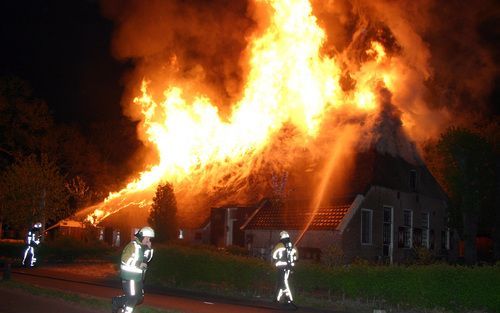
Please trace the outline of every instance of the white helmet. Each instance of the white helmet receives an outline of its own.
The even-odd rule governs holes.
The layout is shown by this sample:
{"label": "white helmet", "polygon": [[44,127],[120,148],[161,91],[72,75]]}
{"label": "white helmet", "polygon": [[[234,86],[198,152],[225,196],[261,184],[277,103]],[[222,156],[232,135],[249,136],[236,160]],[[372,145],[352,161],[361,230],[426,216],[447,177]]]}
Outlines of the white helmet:
{"label": "white helmet", "polygon": [[36,228],[42,228],[42,223],[40,222],[38,222],[34,224],[33,227]]}
{"label": "white helmet", "polygon": [[290,238],[289,237],[289,236],[288,232],[284,231],[281,231],[280,234],[280,239]]}
{"label": "white helmet", "polygon": [[141,229],[138,233],[141,237],[147,237],[154,238],[155,236],[154,230],[151,227],[147,226],[142,228]]}

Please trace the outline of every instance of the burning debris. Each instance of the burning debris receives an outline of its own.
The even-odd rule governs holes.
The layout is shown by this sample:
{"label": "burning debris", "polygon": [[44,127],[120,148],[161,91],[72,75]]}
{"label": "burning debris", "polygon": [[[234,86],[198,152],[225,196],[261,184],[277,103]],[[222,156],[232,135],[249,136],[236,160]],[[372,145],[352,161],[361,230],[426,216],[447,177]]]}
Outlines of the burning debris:
{"label": "burning debris", "polygon": [[103,1],[103,13],[118,22],[114,43],[115,56],[125,59],[132,58],[137,66],[130,80],[125,112],[132,118],[139,121],[138,135],[151,150],[151,163],[144,169],[122,190],[111,194],[105,201],[81,212],[93,223],[98,223],[111,214],[127,207],[148,208],[157,185],[164,180],[174,184],[181,219],[188,220],[207,213],[200,211],[220,201],[257,200],[268,192],[273,173],[293,171],[298,162],[308,162],[321,171],[321,176],[314,185],[319,203],[325,190],[322,185],[331,184],[330,173],[336,172],[336,185],[340,187],[349,169],[348,163],[353,151],[375,147],[382,152],[401,156],[411,163],[421,163],[414,143],[407,138],[422,139],[437,133],[450,119],[447,109],[432,110],[425,99],[430,92],[426,84],[433,76],[431,53],[423,37],[429,27],[418,19],[433,22],[429,12],[434,6],[430,0],[423,7],[407,0],[403,5],[381,1],[329,1],[285,0],[219,1],[119,2]]}

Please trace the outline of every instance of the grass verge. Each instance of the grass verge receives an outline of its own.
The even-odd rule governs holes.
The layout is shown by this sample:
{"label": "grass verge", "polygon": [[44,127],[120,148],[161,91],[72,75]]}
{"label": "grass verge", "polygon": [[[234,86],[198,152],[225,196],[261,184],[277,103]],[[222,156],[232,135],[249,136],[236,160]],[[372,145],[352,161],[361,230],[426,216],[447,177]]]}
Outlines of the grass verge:
{"label": "grass verge", "polygon": [[[83,294],[76,293],[37,286],[13,280],[7,281],[0,281],[0,289],[16,289],[32,295],[53,298],[62,300],[78,306],[83,307],[100,312],[110,312],[110,299],[105,299]],[[164,310],[142,305],[136,308],[133,312],[144,313],[183,313],[183,312],[171,310]]]}
{"label": "grass verge", "polygon": [[[500,288],[500,265],[470,267],[441,264],[406,266],[381,266],[359,265],[329,268],[316,264],[300,262],[291,277],[291,285],[295,292],[298,305],[309,305],[325,307],[335,307],[339,302],[350,303],[359,302],[373,307],[400,308],[413,308],[423,311],[433,310],[457,312],[500,312],[500,298],[497,293]],[[220,294],[269,299],[273,298],[276,270],[267,262],[252,258],[221,253],[217,250],[177,246],[159,246],[155,253],[155,258],[148,271],[147,282],[170,287],[195,290],[204,290]]]}

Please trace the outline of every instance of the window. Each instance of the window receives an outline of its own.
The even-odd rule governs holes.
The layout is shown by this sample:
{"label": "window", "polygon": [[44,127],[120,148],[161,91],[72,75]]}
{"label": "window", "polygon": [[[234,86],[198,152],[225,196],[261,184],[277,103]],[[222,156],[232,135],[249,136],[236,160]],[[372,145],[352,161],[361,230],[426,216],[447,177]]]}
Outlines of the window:
{"label": "window", "polygon": [[361,243],[364,244],[371,244],[372,242],[372,217],[373,213],[372,210],[365,209],[361,209]]}
{"label": "window", "polygon": [[413,247],[421,247],[422,245],[422,229],[418,228],[413,228],[412,241]]}
{"label": "window", "polygon": [[450,250],[451,247],[450,242],[450,231],[448,227],[445,231],[441,231],[441,248],[444,250]]}
{"label": "window", "polygon": [[383,211],[383,257],[387,257],[392,255],[392,243],[393,239],[392,230],[393,227],[392,222],[393,218],[392,213],[392,207],[388,207],[384,206]]}
{"label": "window", "polygon": [[412,246],[412,234],[413,218],[412,213],[414,213],[410,210],[404,210],[403,213],[403,223],[404,221],[403,228],[403,247],[406,248],[411,248]]}
{"label": "window", "polygon": [[411,191],[416,191],[417,185],[417,174],[416,170],[410,170],[409,183],[410,192]]}
{"label": "window", "polygon": [[317,248],[305,247],[299,247],[299,252],[298,250],[299,255],[302,260],[309,260],[320,261],[321,257],[321,250]]}
{"label": "window", "polygon": [[430,225],[430,219],[429,221],[430,216],[429,213],[425,212],[426,213],[421,213],[421,218],[422,238],[422,246],[429,248],[430,246],[430,235],[429,231]]}

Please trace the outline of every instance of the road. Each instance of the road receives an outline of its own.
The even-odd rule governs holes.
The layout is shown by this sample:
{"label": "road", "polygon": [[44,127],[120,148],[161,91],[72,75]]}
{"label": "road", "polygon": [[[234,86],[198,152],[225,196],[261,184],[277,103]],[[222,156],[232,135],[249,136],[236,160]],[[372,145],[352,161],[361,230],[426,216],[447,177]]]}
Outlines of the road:
{"label": "road", "polygon": [[[175,310],[186,313],[272,313],[289,312],[291,311],[268,302],[253,302],[245,301],[237,302],[233,300],[215,299],[208,296],[204,299],[201,295],[193,296],[171,295],[146,292],[144,304],[150,306],[165,309]],[[41,269],[29,270],[17,269],[12,271],[12,278],[17,281],[21,281],[29,284],[98,297],[109,300],[114,296],[121,294],[120,283],[116,281],[116,287],[112,286],[113,282],[106,283],[89,281],[79,277],[49,273],[45,272]],[[0,313],[20,312],[27,313],[31,312],[25,308],[22,310],[15,311],[3,309],[0,303]],[[299,308],[296,312],[300,313],[311,312],[326,312],[317,310]],[[66,312],[66,310],[57,310],[57,312]],[[40,309],[33,312],[41,313]],[[86,313],[91,311],[81,311]],[[41,301],[39,298],[35,301]]]}
{"label": "road", "polygon": [[75,313],[97,313],[90,309],[77,307],[71,303],[66,302],[62,300],[33,295],[20,290],[10,290],[2,288],[0,290],[0,313],[55,313],[53,312],[64,313],[68,312]]}

